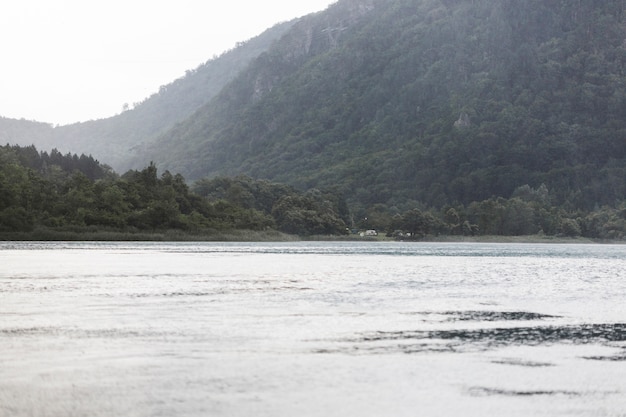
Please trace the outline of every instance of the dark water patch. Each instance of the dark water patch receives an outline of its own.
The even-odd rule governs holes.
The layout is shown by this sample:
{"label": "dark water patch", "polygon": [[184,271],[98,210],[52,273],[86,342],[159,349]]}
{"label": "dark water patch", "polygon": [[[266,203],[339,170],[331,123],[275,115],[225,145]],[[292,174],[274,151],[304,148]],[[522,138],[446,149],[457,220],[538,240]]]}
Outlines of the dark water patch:
{"label": "dark water patch", "polygon": [[32,327],[28,328],[10,328],[0,329],[0,336],[30,336],[37,335],[54,333],[58,332],[58,328],[50,327]]}
{"label": "dark water patch", "polygon": [[130,295],[133,298],[139,298],[160,297],[168,298],[173,297],[202,297],[213,296],[217,294],[216,292],[170,292],[166,293],[139,293]]}
{"label": "dark water patch", "polygon": [[162,293],[140,293],[130,294],[130,298],[163,298],[186,297],[194,298],[195,297],[212,297],[224,295],[245,294],[258,293],[256,292],[266,293],[290,291],[310,291],[314,288],[304,287],[282,286],[280,287],[262,287],[238,288],[226,289],[222,288],[214,291],[178,291]]}
{"label": "dark water patch", "polygon": [[336,345],[330,348],[313,349],[311,353],[326,354],[368,355],[380,355],[392,353],[414,354],[421,353],[452,353],[456,351],[451,346],[428,343],[417,343],[415,344],[405,345],[401,344],[391,345],[355,345],[349,344],[341,346]]}
{"label": "dark water patch", "polygon": [[125,338],[164,338],[162,337],[177,335],[176,332],[158,331],[150,329],[130,329],[118,328],[96,329],[88,329],[72,328],[48,326],[48,327],[10,328],[0,329],[0,338],[5,337],[63,337],[79,339],[94,338],[114,339]]}
{"label": "dark water patch", "polygon": [[626,352],[624,353],[623,353],[611,356],[605,356],[607,355],[601,356],[587,356],[583,357],[583,359],[596,361],[619,362],[626,362]]}
{"label": "dark water patch", "polygon": [[544,362],[527,361],[519,359],[504,359],[500,360],[495,360],[491,362],[495,364],[507,365],[527,367],[549,367],[556,366],[552,363]]}
{"label": "dark water patch", "polygon": [[536,346],[560,343],[581,344],[605,344],[626,341],[626,324],[600,324],[557,326],[520,327],[484,329],[465,329],[422,331],[381,331],[361,333],[357,337],[338,340],[340,347],[336,351],[351,352],[388,353],[466,352],[471,351],[482,351],[511,346]]}
{"label": "dark water patch", "polygon": [[482,311],[452,311],[448,312],[439,313],[448,317],[448,321],[489,321],[487,322],[496,321],[524,321],[543,320],[547,319],[558,318],[557,316],[554,316],[537,313],[520,311],[520,312],[483,311]]}
{"label": "dark water patch", "polygon": [[405,312],[404,315],[410,315],[432,317],[440,317],[444,319],[439,321],[453,322],[464,321],[494,322],[497,321],[534,321],[561,318],[560,316],[556,316],[532,312],[516,311],[511,312],[503,311],[478,311],[452,311],[434,312],[430,311],[426,312]]}
{"label": "dark water patch", "polygon": [[498,389],[483,387],[473,387],[469,389],[470,395],[477,396],[497,396],[520,397],[552,396],[560,395],[561,396],[576,397],[584,395],[580,392],[563,390],[510,390]]}
{"label": "dark water patch", "polygon": [[389,332],[381,331],[364,334],[361,340],[366,341],[420,339],[458,340],[464,342],[483,342],[495,344],[518,344],[531,345],[558,342],[587,343],[602,341],[611,342],[626,341],[626,324],[600,324],[560,326],[517,327],[509,328],[440,330],[430,331],[393,331]]}

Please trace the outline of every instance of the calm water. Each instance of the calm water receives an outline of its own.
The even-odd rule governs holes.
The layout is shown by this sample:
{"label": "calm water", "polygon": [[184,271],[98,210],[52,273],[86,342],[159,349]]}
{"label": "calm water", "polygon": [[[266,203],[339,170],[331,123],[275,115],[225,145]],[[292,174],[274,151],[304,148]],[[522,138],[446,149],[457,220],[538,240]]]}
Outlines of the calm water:
{"label": "calm water", "polygon": [[0,243],[0,416],[462,416],[626,416],[626,245],[423,244],[393,243],[175,244],[145,243]]}

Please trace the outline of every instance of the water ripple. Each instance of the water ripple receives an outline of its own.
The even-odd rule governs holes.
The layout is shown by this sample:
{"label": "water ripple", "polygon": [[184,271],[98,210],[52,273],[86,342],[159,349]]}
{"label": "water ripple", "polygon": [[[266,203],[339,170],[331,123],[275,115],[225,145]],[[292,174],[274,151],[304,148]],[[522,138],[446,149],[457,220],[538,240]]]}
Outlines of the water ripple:
{"label": "water ripple", "polygon": [[550,396],[561,395],[569,397],[576,397],[581,396],[585,393],[575,391],[559,390],[532,390],[528,391],[520,390],[511,390],[497,389],[482,387],[473,387],[469,389],[470,395],[477,396],[496,396],[494,395],[503,396],[528,397],[541,396]]}
{"label": "water ripple", "polygon": [[[386,353],[408,353],[444,352],[459,353],[473,351],[483,351],[512,346],[537,346],[564,343],[580,345],[585,344],[596,344],[609,345],[613,342],[626,342],[626,323],[607,323],[602,324],[564,325],[486,328],[474,329],[385,331],[362,332],[353,337],[337,340],[339,347],[333,348],[317,349],[317,353],[329,353],[333,352],[381,354]],[[588,357],[584,359],[596,360],[617,361],[626,360],[626,351],[615,356]],[[537,363],[508,363],[527,366],[548,366],[551,364]]]}

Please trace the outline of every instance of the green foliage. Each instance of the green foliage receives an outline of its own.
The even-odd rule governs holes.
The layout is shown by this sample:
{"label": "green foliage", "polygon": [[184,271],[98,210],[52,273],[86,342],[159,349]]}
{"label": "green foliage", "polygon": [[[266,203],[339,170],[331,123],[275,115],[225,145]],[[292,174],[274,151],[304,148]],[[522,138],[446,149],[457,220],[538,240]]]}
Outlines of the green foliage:
{"label": "green foliage", "polygon": [[[190,188],[181,175],[166,171],[160,175],[154,162],[141,170],[130,170],[120,177],[94,161],[77,165],[79,169],[67,172],[74,162],[89,159],[68,154],[64,156],[53,152],[54,161],[44,152],[38,153],[34,147],[26,149],[13,146],[0,147],[0,233],[33,232],[45,228],[73,234],[83,231],[88,234],[98,230],[122,233],[160,233],[175,230],[187,233],[213,233],[222,230],[278,231],[301,236],[346,234],[348,228],[373,229],[403,238],[418,239],[435,235],[526,235],[540,233],[547,235],[618,240],[626,238],[626,200],[616,208],[606,206],[590,211],[572,211],[553,205],[554,195],[544,184],[534,188],[526,184],[517,188],[509,199],[495,197],[465,205],[447,206],[439,210],[412,203],[406,204],[404,210],[378,203],[365,210],[356,213],[357,223],[338,189],[299,191],[293,187],[245,176],[208,178],[198,181]],[[102,178],[94,180],[89,178],[95,172],[103,173]]]}
{"label": "green foliage", "polygon": [[[626,201],[622,202],[618,208],[604,207],[587,212],[578,210],[570,211],[552,204],[553,194],[544,184],[536,188],[524,185],[515,190],[511,198],[494,197],[481,201],[473,202],[468,205],[446,206],[439,210],[414,208],[398,213],[396,208],[388,208],[379,204],[373,206],[366,211],[366,221],[361,224],[361,229],[373,228],[403,239],[421,239],[429,236],[448,235],[478,236],[482,235],[513,236],[539,235],[574,238],[579,237],[619,241],[626,239]],[[392,219],[383,222],[379,219]]]}
{"label": "green foliage", "polygon": [[[256,178],[265,178],[303,188],[335,186],[359,209],[379,204],[393,207],[412,201],[435,207],[484,201],[494,197],[508,198],[520,185],[545,186],[552,190],[553,204],[572,210],[592,210],[597,206],[613,206],[626,196],[626,90],[623,83],[625,22],[622,1],[575,2],[490,0],[459,1],[397,0],[374,3],[372,10],[350,8],[350,1],[340,1],[323,13],[309,16],[296,24],[275,46],[256,60],[215,98],[192,118],[166,134],[147,151],[154,160],[193,179],[208,176],[246,174]],[[524,233],[532,231],[523,205],[508,208],[510,216],[519,220],[509,233]],[[486,227],[501,232],[494,223]]]}
{"label": "green foliage", "polygon": [[257,180],[244,176],[239,176],[232,178],[220,177],[212,179],[203,179],[196,182],[193,188],[198,194],[206,197],[211,201],[220,201],[224,204],[247,209],[249,214],[258,218],[259,225],[266,227],[275,227],[280,231],[287,233],[301,235],[331,235],[344,234],[346,230],[346,220],[349,216],[346,203],[340,194],[332,191],[323,192],[314,188],[303,194],[298,192],[295,188],[263,180]]}
{"label": "green foliage", "polygon": [[425,237],[426,235],[435,234],[441,227],[438,220],[432,214],[427,212],[425,213],[418,209],[413,209],[406,212],[394,222],[394,229],[401,230],[406,233],[415,238]]}
{"label": "green foliage", "polygon": [[626,202],[623,202],[618,209],[607,207],[600,208],[589,213],[583,218],[579,220],[580,229],[581,235],[601,239],[622,240],[626,238]]}
{"label": "green foliage", "polygon": [[[181,175],[172,175],[168,170],[159,176],[156,165],[152,163],[142,170],[130,170],[120,177],[101,166],[92,159],[82,156],[40,153],[33,147],[23,148],[8,145],[0,148],[0,232],[28,232],[41,227],[64,231],[82,230],[91,232],[96,228],[112,231],[129,232],[151,232],[179,230],[191,233],[205,233],[218,230],[244,230],[261,231],[272,229],[300,235],[345,233],[345,225],[339,214],[348,211],[342,197],[332,193],[313,190],[303,194],[290,187],[265,181],[255,181],[248,177],[226,178],[199,181],[194,187],[200,194],[192,192]],[[99,172],[100,179],[89,178]]]}

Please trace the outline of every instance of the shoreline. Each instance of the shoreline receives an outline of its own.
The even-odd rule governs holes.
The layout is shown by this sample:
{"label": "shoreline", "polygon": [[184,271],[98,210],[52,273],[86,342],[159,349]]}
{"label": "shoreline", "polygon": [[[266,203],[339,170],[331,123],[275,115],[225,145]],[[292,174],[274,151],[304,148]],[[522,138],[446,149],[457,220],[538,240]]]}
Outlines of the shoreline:
{"label": "shoreline", "polygon": [[[30,232],[0,233],[0,241],[85,241],[120,241],[137,242],[141,241],[156,242],[294,242],[298,241],[361,242],[391,242],[399,240],[382,235],[362,237],[357,235],[333,236],[325,235],[303,236],[291,235],[273,230],[260,231],[242,230],[214,230],[201,233],[186,232],[178,230],[170,230],[149,232],[129,231],[66,230],[38,229]],[[414,239],[400,240],[405,242],[440,243],[544,243],[567,244],[626,244],[626,240],[609,240],[578,237],[573,238],[541,235],[509,236],[488,235],[482,236],[469,236],[441,235],[439,236],[426,236],[420,239]]]}
{"label": "shoreline", "polygon": [[375,237],[364,237],[342,236],[330,237],[326,236],[303,238],[300,240],[309,241],[344,241],[367,242],[390,242],[397,241],[401,242],[432,243],[534,243],[538,244],[543,243],[566,244],[626,244],[626,240],[617,240],[595,239],[583,237],[577,237],[573,238],[539,235],[511,236],[488,235],[482,236],[459,236],[448,235],[444,236],[427,236],[421,239],[412,239],[400,240],[383,236]]}
{"label": "shoreline", "polygon": [[204,233],[193,233],[176,230],[170,230],[149,232],[129,231],[62,231],[45,229],[28,232],[0,233],[0,241],[42,241],[47,242],[64,241],[89,242],[87,241],[136,242],[218,242],[293,241],[301,240],[296,236],[290,235],[275,231],[230,230],[226,231],[208,231]]}

